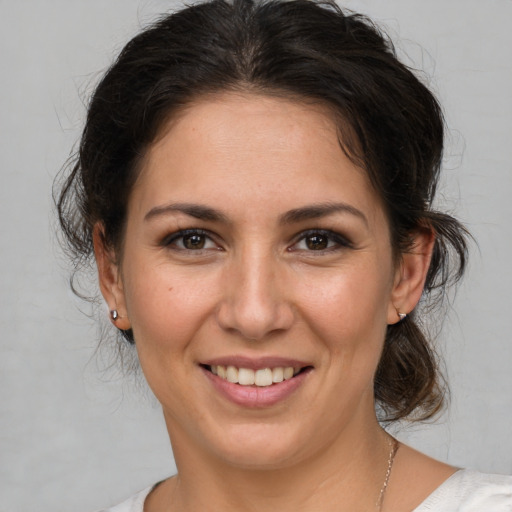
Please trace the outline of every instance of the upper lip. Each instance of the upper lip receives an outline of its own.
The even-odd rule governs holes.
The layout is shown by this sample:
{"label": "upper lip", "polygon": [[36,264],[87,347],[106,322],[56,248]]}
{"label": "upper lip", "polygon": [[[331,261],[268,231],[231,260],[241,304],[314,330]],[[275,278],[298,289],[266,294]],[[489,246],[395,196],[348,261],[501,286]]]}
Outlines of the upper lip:
{"label": "upper lip", "polygon": [[276,356],[250,357],[237,355],[209,359],[201,362],[202,365],[209,366],[233,366],[237,368],[245,368],[255,370],[266,368],[288,367],[301,368],[312,365],[300,360]]}

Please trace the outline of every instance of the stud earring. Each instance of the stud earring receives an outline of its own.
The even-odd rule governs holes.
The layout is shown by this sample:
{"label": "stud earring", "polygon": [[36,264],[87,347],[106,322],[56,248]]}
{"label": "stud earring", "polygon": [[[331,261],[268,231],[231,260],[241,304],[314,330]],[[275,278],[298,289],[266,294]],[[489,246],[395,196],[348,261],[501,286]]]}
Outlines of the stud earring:
{"label": "stud earring", "polygon": [[110,311],[110,316],[112,320],[113,321],[115,322],[119,317],[118,311],[115,309],[111,310]]}
{"label": "stud earring", "polygon": [[399,320],[400,322],[404,320],[407,316],[407,314],[406,313],[402,313],[397,310],[397,314],[398,314],[400,320]]}

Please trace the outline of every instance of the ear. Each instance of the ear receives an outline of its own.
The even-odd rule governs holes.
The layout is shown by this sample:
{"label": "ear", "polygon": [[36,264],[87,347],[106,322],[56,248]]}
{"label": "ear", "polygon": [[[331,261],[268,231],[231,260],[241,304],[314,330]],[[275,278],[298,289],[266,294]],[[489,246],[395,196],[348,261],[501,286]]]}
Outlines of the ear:
{"label": "ear", "polygon": [[425,227],[419,229],[412,234],[412,244],[410,250],[402,254],[400,263],[397,268],[390,303],[388,309],[388,324],[395,324],[401,320],[398,313],[403,313],[408,314],[415,308],[421,297],[429,268],[435,241],[435,233],[431,227]]}
{"label": "ear", "polygon": [[107,246],[105,241],[104,228],[103,224],[99,222],[95,224],[93,231],[93,241],[95,256],[98,272],[99,284],[101,292],[107,304],[110,311],[116,310],[118,314],[117,318],[110,317],[113,324],[118,328],[122,330],[129,330],[131,326],[127,313],[123,285],[119,266],[116,260],[113,248]]}

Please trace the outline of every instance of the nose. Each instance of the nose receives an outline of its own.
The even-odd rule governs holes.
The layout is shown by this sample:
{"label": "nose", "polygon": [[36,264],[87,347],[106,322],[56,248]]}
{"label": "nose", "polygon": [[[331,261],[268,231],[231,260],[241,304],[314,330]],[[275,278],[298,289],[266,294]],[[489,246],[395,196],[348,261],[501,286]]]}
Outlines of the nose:
{"label": "nose", "polygon": [[224,292],[217,310],[217,321],[222,329],[235,333],[247,340],[262,340],[272,334],[288,330],[294,322],[294,312],[291,303],[288,299],[290,290],[286,283],[286,269],[282,268],[283,263],[278,261],[270,255],[247,254],[247,252],[230,265],[225,274],[223,286]]}

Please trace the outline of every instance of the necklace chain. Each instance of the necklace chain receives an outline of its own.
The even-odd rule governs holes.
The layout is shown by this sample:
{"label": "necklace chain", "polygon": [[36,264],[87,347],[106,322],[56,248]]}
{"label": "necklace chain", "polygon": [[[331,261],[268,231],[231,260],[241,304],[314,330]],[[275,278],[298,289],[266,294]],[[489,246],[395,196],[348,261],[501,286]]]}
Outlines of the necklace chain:
{"label": "necklace chain", "polygon": [[376,506],[378,512],[381,512],[384,500],[385,494],[387,489],[390,476],[395,456],[398,450],[399,446],[399,442],[394,438],[390,438],[389,445],[390,443],[390,450],[388,460],[387,469],[384,482],[380,491],[378,500]]}

